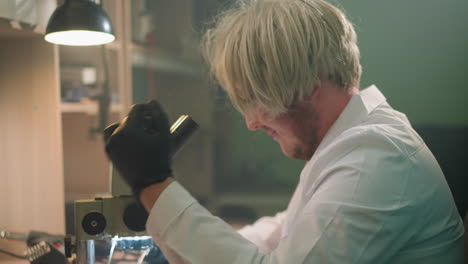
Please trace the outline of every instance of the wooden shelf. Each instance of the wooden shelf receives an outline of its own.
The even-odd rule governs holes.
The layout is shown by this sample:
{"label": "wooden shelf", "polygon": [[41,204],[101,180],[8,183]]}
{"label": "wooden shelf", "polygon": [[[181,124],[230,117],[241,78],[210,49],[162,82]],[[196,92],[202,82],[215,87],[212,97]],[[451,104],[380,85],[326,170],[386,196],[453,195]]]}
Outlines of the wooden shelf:
{"label": "wooden shelf", "polygon": [[33,26],[25,23],[7,19],[0,17],[0,38],[13,37],[17,38],[18,37],[39,37],[45,34],[45,29],[41,26]]}
{"label": "wooden shelf", "polygon": [[[61,105],[61,112],[64,113],[85,113],[90,115],[94,115],[98,113],[98,103],[94,101],[86,101],[84,102],[62,102]],[[110,108],[110,112],[114,112],[117,113],[121,112],[122,108],[122,104],[111,104]]]}
{"label": "wooden shelf", "polygon": [[[61,233],[65,232],[64,189],[61,122],[59,118],[59,91],[58,52],[57,47],[44,41],[41,35],[27,30],[4,27],[0,29],[0,62],[0,121],[2,125],[0,132],[0,140],[2,144],[0,151],[0,167],[2,171],[0,178],[0,207],[2,212],[0,216],[0,225],[3,229],[24,232],[31,230],[37,230],[54,233]],[[14,263],[24,263],[18,261]]]}

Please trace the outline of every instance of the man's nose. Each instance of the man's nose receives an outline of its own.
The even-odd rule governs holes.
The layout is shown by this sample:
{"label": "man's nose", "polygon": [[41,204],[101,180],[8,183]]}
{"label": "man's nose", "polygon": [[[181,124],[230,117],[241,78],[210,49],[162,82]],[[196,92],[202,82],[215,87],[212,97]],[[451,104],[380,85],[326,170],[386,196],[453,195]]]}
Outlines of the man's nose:
{"label": "man's nose", "polygon": [[245,119],[246,125],[248,129],[253,131],[259,129],[259,125],[258,121],[257,121],[253,118],[252,118],[245,116]]}

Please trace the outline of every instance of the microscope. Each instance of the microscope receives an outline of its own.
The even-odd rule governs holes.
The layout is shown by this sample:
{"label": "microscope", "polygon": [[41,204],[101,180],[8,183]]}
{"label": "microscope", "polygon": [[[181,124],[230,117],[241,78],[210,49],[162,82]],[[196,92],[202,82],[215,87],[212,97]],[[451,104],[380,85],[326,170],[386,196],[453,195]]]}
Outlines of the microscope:
{"label": "microscope", "polygon": [[[78,200],[74,201],[75,209],[75,241],[68,235],[65,240],[65,253],[66,257],[73,259],[75,263],[85,264],[104,263],[116,263],[120,260],[127,262],[133,257],[134,263],[144,263],[145,258],[151,258],[151,263],[166,263],[158,249],[154,244],[152,238],[146,233],[145,226],[148,214],[141,204],[133,196],[131,190],[116,170],[111,167],[111,195],[87,200]],[[170,127],[172,146],[171,158],[178,151],[199,126],[187,115],[183,115]]]}

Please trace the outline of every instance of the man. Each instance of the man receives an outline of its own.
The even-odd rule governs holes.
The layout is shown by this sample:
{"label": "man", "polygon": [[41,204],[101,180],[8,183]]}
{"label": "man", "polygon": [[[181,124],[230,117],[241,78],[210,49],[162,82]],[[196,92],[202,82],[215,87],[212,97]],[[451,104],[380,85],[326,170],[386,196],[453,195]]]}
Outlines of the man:
{"label": "man", "polygon": [[212,71],[234,104],[245,117],[247,126],[251,130],[263,129],[278,143],[286,156],[307,161],[299,179],[299,183],[286,211],[270,218],[264,218],[237,232],[221,220],[211,215],[172,178],[169,159],[170,145],[167,116],[156,102],[134,106],[125,120],[106,129],[106,150],[111,160],[133,189],[136,196],[150,213],[147,224],[147,229],[172,263],[442,263],[462,263],[463,225],[444,177],[434,157],[404,115],[392,109],[380,91],[374,86],[358,92],[361,69],[356,37],[353,27],[340,10],[321,0],[264,0],[243,3],[221,15],[215,26],[207,32],[204,40],[205,54]]}

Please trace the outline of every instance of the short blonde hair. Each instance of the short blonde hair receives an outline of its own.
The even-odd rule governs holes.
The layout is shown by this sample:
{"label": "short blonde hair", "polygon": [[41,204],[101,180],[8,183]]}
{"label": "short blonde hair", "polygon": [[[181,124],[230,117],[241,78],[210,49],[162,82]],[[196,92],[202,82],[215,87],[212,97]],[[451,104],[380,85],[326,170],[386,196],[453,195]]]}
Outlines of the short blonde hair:
{"label": "short blonde hair", "polygon": [[358,85],[361,73],[356,35],[353,26],[339,9],[322,0],[255,0],[251,1],[240,1],[235,8],[225,11],[216,19],[213,27],[206,32],[202,43],[204,55],[212,73],[223,87],[238,110],[248,115],[256,106],[274,116],[286,112],[289,107],[311,93],[318,79],[326,79],[345,89]]}

